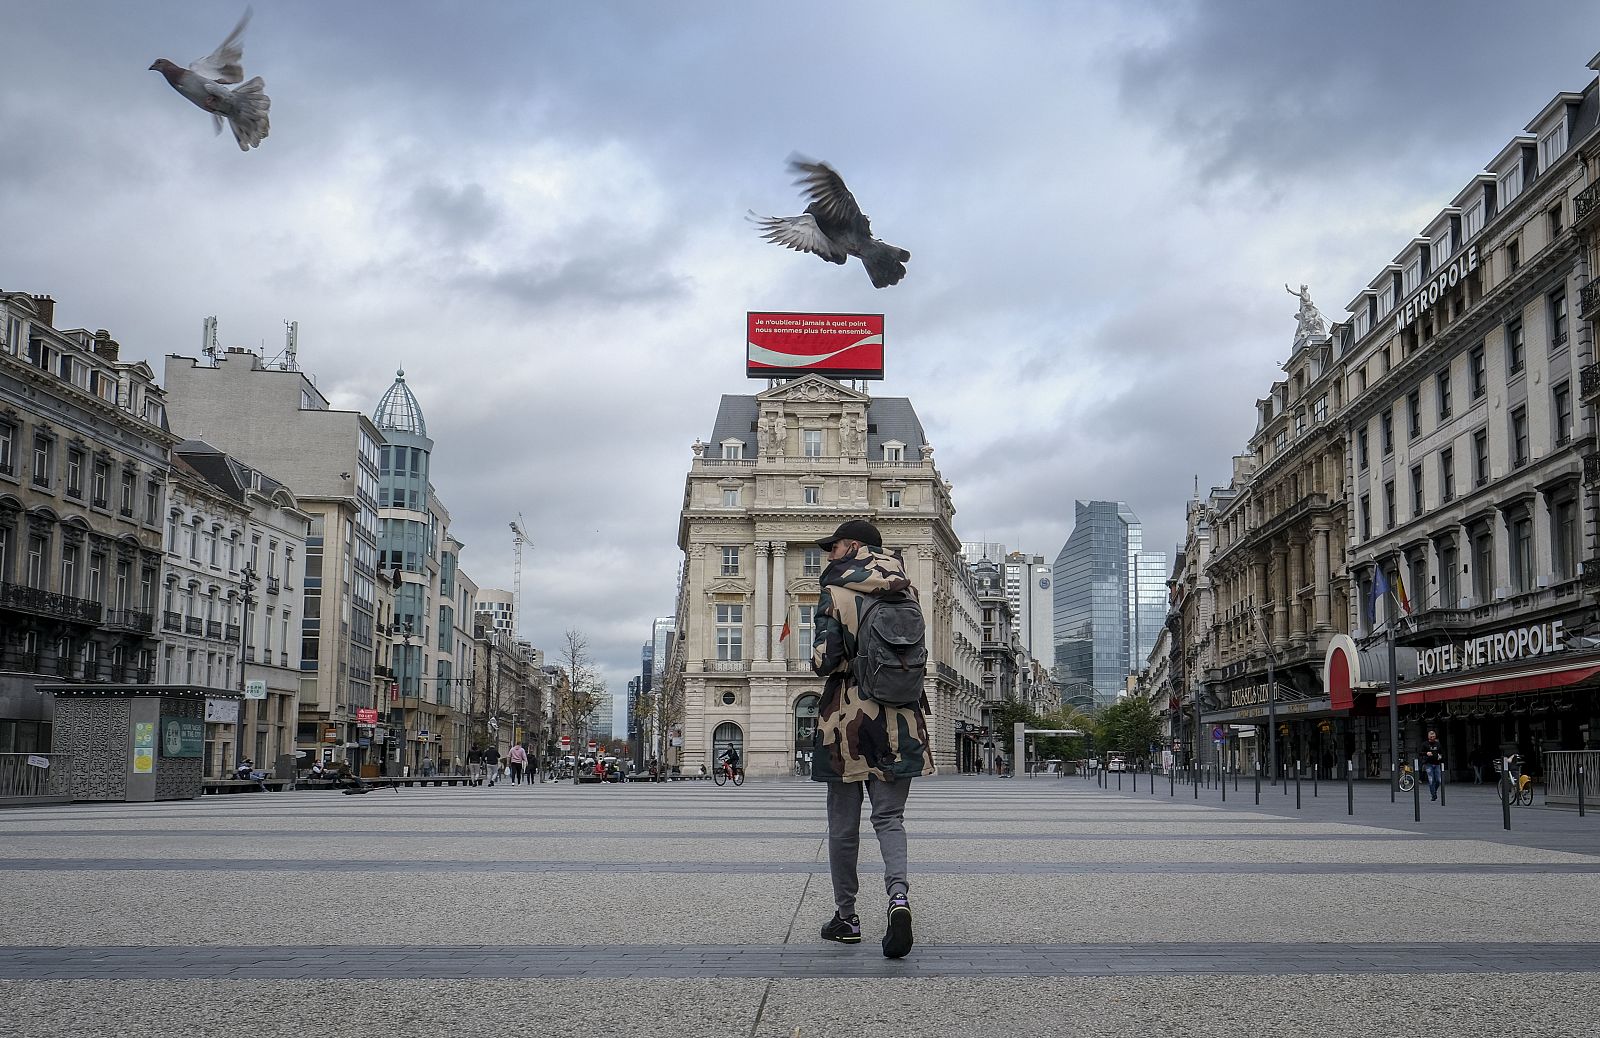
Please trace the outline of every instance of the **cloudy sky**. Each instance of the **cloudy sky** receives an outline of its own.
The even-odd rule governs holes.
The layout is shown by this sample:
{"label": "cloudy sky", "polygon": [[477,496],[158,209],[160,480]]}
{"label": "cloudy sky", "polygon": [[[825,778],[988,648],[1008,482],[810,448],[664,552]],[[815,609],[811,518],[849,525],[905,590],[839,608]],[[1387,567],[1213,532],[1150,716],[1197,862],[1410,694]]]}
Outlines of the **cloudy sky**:
{"label": "cloudy sky", "polygon": [[[246,155],[147,67],[162,55],[185,64],[217,46],[244,9],[241,2],[143,3],[9,0],[0,73],[0,288],[53,294],[61,327],[110,328],[129,358],[198,353],[204,316],[218,316],[222,343],[279,352],[285,318],[300,322],[300,362],[337,405],[370,411],[402,364],[435,437],[434,482],[467,546],[462,565],[481,585],[511,587],[510,518],[526,516],[524,633],[552,651],[567,627],[585,631],[614,690],[625,686],[653,616],[671,611],[678,565],[676,523],[693,439],[708,438],[719,395],[757,390],[742,374],[747,309],[886,313],[889,377],[876,391],[912,398],[954,491],[963,539],[999,541],[1053,558],[1071,529],[1073,499],[1126,499],[1143,519],[1151,548],[1175,544],[1193,487],[1224,483],[1293,336],[1295,305],[1282,286],[1305,282],[1330,319],[1557,91],[1583,89],[1600,35],[1600,8],[1591,3],[1417,2],[996,3],[532,2],[257,2],[243,61],[273,97],[271,138]],[[875,291],[857,262],[841,268],[764,244],[743,220],[745,210],[788,215],[802,208],[783,166],[794,151],[838,167],[882,237],[914,253],[901,285]]]}

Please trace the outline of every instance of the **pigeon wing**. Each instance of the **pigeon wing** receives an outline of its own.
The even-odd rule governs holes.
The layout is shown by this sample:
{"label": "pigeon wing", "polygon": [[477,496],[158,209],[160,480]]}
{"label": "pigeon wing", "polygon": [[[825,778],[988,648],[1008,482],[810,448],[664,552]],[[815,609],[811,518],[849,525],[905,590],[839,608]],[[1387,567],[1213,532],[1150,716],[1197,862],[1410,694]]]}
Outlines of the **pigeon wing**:
{"label": "pigeon wing", "polygon": [[797,251],[813,253],[831,262],[843,264],[847,255],[821,230],[813,216],[808,213],[793,217],[760,217],[752,212],[749,217],[761,231],[761,235],[765,240]]}
{"label": "pigeon wing", "polygon": [[839,174],[826,163],[809,161],[799,157],[790,159],[790,169],[799,175],[795,185],[801,186],[816,210],[822,214],[826,222],[848,228],[859,234],[870,235],[870,224]]}
{"label": "pigeon wing", "polygon": [[240,83],[243,79],[242,56],[242,36],[253,12],[248,6],[241,20],[225,40],[210,55],[198,59],[189,66],[189,70],[211,81],[226,84]]}

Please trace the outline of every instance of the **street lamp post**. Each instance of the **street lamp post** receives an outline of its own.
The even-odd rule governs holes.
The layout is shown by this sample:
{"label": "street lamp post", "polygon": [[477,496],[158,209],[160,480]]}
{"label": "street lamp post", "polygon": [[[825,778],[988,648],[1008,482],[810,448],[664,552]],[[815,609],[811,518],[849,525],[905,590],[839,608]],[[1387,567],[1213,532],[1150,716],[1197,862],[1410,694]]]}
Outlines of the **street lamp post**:
{"label": "street lamp post", "polygon": [[[239,664],[240,668],[239,688],[241,692],[246,692],[246,663],[249,651],[250,611],[253,601],[252,592],[256,586],[254,568],[247,562],[241,569],[242,612],[241,619]],[[235,767],[244,756],[244,739],[246,700],[241,700],[239,707],[239,714],[236,725]],[[257,767],[263,766],[257,761]]]}

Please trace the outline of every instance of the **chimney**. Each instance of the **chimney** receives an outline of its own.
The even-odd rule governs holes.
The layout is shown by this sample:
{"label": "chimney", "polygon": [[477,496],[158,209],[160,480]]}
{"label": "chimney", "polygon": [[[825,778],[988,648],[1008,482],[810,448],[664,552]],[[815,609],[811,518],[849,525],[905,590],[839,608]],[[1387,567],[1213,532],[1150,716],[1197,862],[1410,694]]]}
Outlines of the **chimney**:
{"label": "chimney", "polygon": [[38,315],[37,319],[46,325],[54,328],[54,299],[48,295],[33,295],[32,298]]}
{"label": "chimney", "polygon": [[119,343],[110,337],[108,330],[100,329],[94,333],[94,353],[103,359],[112,362],[117,362],[119,358]]}

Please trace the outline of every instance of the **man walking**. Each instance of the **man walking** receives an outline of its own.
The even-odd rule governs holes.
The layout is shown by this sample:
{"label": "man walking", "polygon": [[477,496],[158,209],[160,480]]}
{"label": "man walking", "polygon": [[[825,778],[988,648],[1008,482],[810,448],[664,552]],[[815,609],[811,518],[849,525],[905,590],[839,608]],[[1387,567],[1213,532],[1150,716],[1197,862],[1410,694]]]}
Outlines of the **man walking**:
{"label": "man walking", "polygon": [[493,787],[500,775],[500,754],[496,743],[491,743],[484,751],[483,758],[488,778],[488,786]]}
{"label": "man walking", "polygon": [[525,767],[528,759],[527,752],[521,743],[516,743],[511,747],[508,756],[512,785],[521,784]]}
{"label": "man walking", "polygon": [[1442,772],[1444,760],[1441,746],[1436,731],[1430,729],[1427,734],[1427,741],[1423,756],[1423,761],[1428,783],[1431,800],[1437,800],[1442,780]]}
{"label": "man walking", "polygon": [[887,927],[881,946],[886,957],[903,958],[913,947],[912,916],[908,901],[907,842],[902,816],[913,777],[935,773],[926,728],[926,696],[900,707],[865,697],[853,672],[863,612],[888,600],[917,598],[898,552],[885,552],[879,530],[870,522],[851,519],[817,544],[828,552],[828,563],[820,576],[821,591],[815,621],[812,668],[826,679],[814,741],[812,779],[827,783],[829,860],[836,911],[820,932],[824,939],[850,944],[861,942],[861,925],[854,906],[859,885],[857,867],[863,794],[871,798],[871,816],[885,868],[885,887],[889,899]]}

